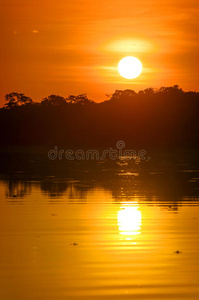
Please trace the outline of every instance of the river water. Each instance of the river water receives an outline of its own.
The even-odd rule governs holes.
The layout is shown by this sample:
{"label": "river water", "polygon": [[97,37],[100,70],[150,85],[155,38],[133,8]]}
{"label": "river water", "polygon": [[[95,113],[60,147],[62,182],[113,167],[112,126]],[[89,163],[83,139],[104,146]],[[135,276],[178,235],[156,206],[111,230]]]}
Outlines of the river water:
{"label": "river water", "polygon": [[64,165],[56,164],[48,168],[38,157],[33,160],[26,158],[24,162],[14,166],[8,163],[8,167],[1,172],[0,191],[0,300],[35,300],[116,299],[199,299],[199,170],[197,157],[168,157],[159,155],[150,161],[140,162],[130,162],[123,159],[112,162],[107,161],[91,163],[70,162]]}

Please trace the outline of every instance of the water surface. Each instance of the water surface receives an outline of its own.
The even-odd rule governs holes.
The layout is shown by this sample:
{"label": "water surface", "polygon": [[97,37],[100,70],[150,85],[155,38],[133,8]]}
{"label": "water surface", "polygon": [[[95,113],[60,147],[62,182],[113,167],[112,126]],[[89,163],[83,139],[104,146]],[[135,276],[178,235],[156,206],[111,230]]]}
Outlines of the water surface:
{"label": "water surface", "polygon": [[1,240],[0,251],[0,300],[27,300],[119,299],[199,299],[199,200],[198,196],[199,170],[195,157],[192,161],[181,158],[177,160],[159,160],[140,163],[119,161],[90,164],[71,163],[62,169],[55,166],[38,171],[37,161],[27,161],[22,164],[13,166],[1,172],[0,189],[0,236]]}

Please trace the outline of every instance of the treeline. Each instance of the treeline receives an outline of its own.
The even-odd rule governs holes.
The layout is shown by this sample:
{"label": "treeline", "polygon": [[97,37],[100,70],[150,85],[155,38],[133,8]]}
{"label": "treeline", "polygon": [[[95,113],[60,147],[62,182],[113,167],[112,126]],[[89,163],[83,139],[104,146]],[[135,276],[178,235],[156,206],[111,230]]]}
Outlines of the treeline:
{"label": "treeline", "polygon": [[0,142],[1,146],[14,145],[25,145],[30,146],[37,145],[50,146],[85,147],[114,147],[118,140],[123,140],[128,147],[195,147],[199,146],[199,92],[185,92],[176,85],[171,87],[162,87],[159,89],[148,88],[137,93],[132,90],[117,90],[111,95],[107,101],[97,103],[89,99],[85,93],[77,96],[71,95],[65,98],[57,95],[51,95],[43,99],[40,103],[34,102],[31,98],[19,93],[10,93],[5,96],[5,103],[4,107],[0,109]]}

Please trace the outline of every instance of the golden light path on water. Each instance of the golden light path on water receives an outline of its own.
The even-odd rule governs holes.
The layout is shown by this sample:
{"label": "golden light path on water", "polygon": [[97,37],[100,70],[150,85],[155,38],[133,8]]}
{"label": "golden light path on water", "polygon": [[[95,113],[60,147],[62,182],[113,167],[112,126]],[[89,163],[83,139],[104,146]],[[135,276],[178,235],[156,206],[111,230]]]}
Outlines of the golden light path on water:
{"label": "golden light path on water", "polygon": [[119,233],[122,235],[126,236],[125,239],[127,240],[131,240],[134,238],[132,237],[141,233],[141,225],[142,215],[140,210],[136,203],[131,205],[125,204],[121,205],[120,209],[118,212],[118,223]]}
{"label": "golden light path on water", "polygon": [[[198,258],[199,248],[199,236],[198,232],[199,224],[199,205],[198,200],[186,199],[179,201],[166,200],[166,195],[162,201],[148,199],[141,194],[132,194],[128,197],[129,187],[129,182],[126,178],[118,197],[118,186],[115,184],[113,191],[97,185],[90,188],[84,181],[68,181],[65,187],[63,179],[52,179],[41,182],[31,181],[0,181],[0,236],[1,240],[0,251],[0,300],[53,300],[57,299],[78,300],[130,300],[134,299],[169,300],[198,300],[199,290],[199,282],[198,278],[199,268]],[[14,192],[20,196],[13,198]]]}

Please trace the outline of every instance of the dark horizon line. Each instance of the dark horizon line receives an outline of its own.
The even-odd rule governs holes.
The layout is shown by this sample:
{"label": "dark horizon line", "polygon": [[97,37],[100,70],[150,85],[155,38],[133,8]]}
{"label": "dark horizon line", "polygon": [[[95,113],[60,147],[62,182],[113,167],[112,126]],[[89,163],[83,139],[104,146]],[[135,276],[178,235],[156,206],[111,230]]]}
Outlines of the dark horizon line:
{"label": "dark horizon line", "polygon": [[191,90],[187,91],[183,90],[180,86],[176,84],[177,85],[167,86],[162,86],[159,88],[150,87],[143,89],[142,89],[137,92],[135,90],[131,89],[116,89],[114,93],[104,95],[108,98],[105,100],[103,100],[99,102],[96,102],[95,100],[88,98],[87,93],[78,94],[74,95],[75,94],[69,94],[67,97],[56,94],[50,94],[50,95],[43,98],[39,101],[36,101],[22,93],[14,92],[9,93],[4,96],[4,105],[0,107],[0,109],[5,108],[6,104],[6,99],[9,96],[13,95],[13,97],[17,97],[17,95],[24,97],[26,97],[26,99],[29,99],[31,104],[40,104],[46,100],[49,100],[51,96],[52,97],[58,97],[63,100],[65,100],[67,104],[71,104],[73,102],[70,102],[70,98],[75,97],[76,99],[82,97],[86,99],[91,103],[99,104],[111,100],[116,94],[120,92],[120,93],[131,92],[131,96],[136,95],[153,95],[161,93],[165,93],[174,92],[172,91],[180,92],[183,94],[190,94],[188,93],[195,94],[199,94],[199,91],[194,90],[194,91]]}

